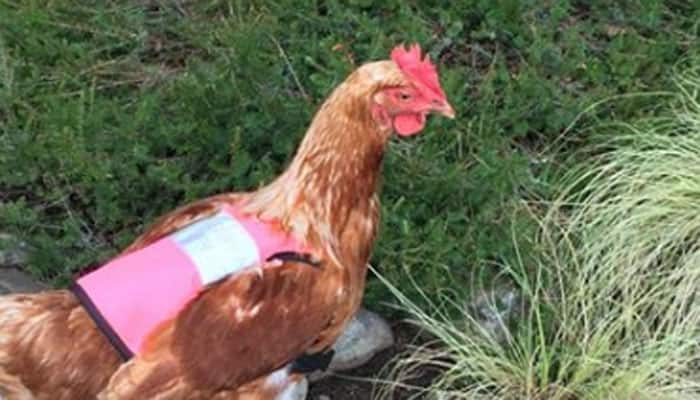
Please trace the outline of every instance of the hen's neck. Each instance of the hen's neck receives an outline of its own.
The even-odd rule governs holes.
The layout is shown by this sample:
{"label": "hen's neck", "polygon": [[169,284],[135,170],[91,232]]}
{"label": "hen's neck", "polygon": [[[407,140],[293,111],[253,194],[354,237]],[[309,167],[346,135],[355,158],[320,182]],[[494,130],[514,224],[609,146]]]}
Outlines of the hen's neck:
{"label": "hen's neck", "polygon": [[371,213],[371,204],[378,188],[384,149],[391,132],[377,125],[370,116],[369,95],[360,90],[352,91],[346,90],[342,84],[324,104],[316,115],[293,160],[285,172],[269,185],[252,194],[249,203],[249,209],[264,219],[278,219],[299,237],[334,245],[343,233],[351,213]]}

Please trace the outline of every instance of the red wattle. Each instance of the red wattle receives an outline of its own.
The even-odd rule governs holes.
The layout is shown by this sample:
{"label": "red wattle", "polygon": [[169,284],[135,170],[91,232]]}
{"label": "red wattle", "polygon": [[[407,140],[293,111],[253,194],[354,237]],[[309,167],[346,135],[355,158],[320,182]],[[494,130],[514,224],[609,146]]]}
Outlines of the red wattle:
{"label": "red wattle", "polygon": [[420,113],[415,113],[411,114],[401,114],[396,116],[393,121],[394,128],[399,135],[404,136],[409,136],[413,135],[417,133],[424,128],[426,119],[424,114]]}

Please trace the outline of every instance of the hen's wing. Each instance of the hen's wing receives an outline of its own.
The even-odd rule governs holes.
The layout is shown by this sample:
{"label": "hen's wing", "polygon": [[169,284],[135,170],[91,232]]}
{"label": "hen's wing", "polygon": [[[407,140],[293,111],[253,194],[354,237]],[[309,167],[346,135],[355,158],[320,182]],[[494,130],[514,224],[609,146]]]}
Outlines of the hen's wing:
{"label": "hen's wing", "polygon": [[278,262],[273,265],[251,269],[221,282],[208,289],[186,307],[175,319],[163,325],[146,343],[144,354],[123,365],[113,377],[100,399],[158,398],[165,393],[169,394],[162,398],[208,398],[219,391],[234,389],[276,370],[298,357],[314,345],[321,332],[332,323],[332,310],[336,307],[339,279],[334,273],[325,269],[298,262]]}
{"label": "hen's wing", "polygon": [[224,204],[233,204],[240,195],[235,193],[226,193],[199,200],[181,207],[161,217],[157,220],[141,235],[129,246],[122,252],[125,254],[140,249],[150,244],[167,235],[183,228],[198,220],[212,215],[219,211]]}

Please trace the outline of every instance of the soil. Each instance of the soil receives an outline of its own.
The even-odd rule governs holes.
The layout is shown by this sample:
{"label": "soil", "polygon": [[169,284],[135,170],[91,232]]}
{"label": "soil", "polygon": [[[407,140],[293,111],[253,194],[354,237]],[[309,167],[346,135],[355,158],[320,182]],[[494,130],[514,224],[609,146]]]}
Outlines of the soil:
{"label": "soil", "polygon": [[[353,370],[333,374],[317,382],[311,384],[307,400],[370,400],[375,393],[381,388],[379,384],[375,384],[371,381],[391,379],[388,373],[396,356],[408,350],[411,345],[415,346],[425,342],[426,338],[422,336],[414,326],[401,322],[392,322],[391,327],[395,337],[395,344],[389,349],[382,352],[374,357],[366,364]],[[417,370],[413,379],[405,383],[420,387],[426,387],[437,375],[437,371],[430,368],[426,368]],[[404,389],[396,389],[389,398],[395,400],[416,399],[417,392]]]}

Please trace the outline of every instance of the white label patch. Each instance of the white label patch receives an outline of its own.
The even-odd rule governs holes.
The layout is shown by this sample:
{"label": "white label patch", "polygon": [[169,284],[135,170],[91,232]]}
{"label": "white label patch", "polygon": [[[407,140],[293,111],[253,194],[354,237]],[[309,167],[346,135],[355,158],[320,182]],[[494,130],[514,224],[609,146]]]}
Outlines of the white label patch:
{"label": "white label patch", "polygon": [[235,272],[255,264],[259,261],[259,256],[257,246],[253,238],[237,220],[225,212],[221,212],[211,217],[197,222],[170,236],[192,260],[198,271],[203,285],[207,285]]}

